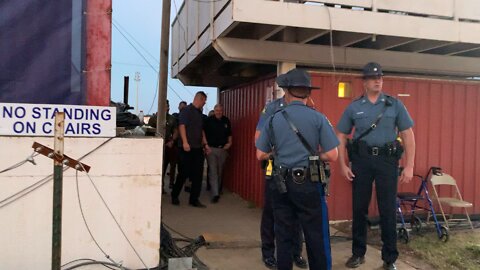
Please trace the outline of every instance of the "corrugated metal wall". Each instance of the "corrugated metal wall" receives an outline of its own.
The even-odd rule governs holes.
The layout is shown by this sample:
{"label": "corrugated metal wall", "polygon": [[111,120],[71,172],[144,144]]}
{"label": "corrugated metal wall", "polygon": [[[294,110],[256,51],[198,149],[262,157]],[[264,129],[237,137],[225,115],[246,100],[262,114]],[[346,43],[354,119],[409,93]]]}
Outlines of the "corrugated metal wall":
{"label": "corrugated metal wall", "polygon": [[[430,166],[439,166],[457,179],[459,187],[465,200],[475,203],[471,213],[480,213],[480,196],[474,196],[480,193],[480,166],[476,166],[480,157],[480,106],[480,84],[467,82],[408,78],[392,77],[385,77],[384,82],[385,92],[396,97],[400,94],[404,94],[399,97],[407,107],[415,122],[415,130],[417,148],[416,152],[415,173],[425,175]],[[259,164],[255,158],[253,137],[258,116],[264,105],[267,88],[274,85],[273,77],[269,77],[258,81],[223,92],[220,96],[220,100],[225,106],[226,115],[232,120],[234,144],[226,173],[226,186],[246,199],[262,205],[263,182]],[[336,75],[312,73],[313,84],[321,86],[322,90],[314,91],[313,96],[317,110],[327,115],[333,125],[337,123],[343,111],[353,99],[337,97],[337,82],[342,81],[350,82],[354,90],[354,97],[360,96],[363,91],[361,78],[350,75]],[[351,184],[339,176],[338,163],[332,165],[333,175],[329,205],[331,220],[351,219]],[[400,186],[400,191],[416,191],[420,183],[416,182]],[[373,196],[370,215],[377,215],[375,196]],[[446,189],[441,189],[441,195],[454,194]]]}
{"label": "corrugated metal wall", "polygon": [[230,118],[232,126],[233,138],[233,145],[230,152],[230,156],[227,162],[224,179],[226,187],[230,190],[238,194],[245,199],[253,202],[258,206],[263,205],[263,197],[264,185],[259,163],[255,157],[254,134],[259,115],[265,104],[267,89],[273,87],[274,83],[273,77],[269,77],[252,83],[222,92],[219,96],[220,103],[224,104],[225,115]]}

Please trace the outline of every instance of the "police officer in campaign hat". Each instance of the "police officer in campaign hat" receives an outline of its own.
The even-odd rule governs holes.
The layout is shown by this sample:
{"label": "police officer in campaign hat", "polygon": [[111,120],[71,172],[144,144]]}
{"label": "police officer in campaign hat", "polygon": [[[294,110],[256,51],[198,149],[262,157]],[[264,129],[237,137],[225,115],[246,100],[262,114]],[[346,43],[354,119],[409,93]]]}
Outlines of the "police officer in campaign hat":
{"label": "police officer in campaign hat", "polygon": [[315,270],[331,269],[331,254],[329,236],[328,214],[325,198],[325,189],[326,177],[322,161],[335,161],[338,155],[337,147],[339,143],[330,123],[324,115],[306,106],[307,101],[312,89],[310,77],[306,71],[299,69],[295,69],[279,76],[276,81],[280,87],[286,90],[286,100],[288,104],[283,110],[277,112],[268,119],[256,143],[258,160],[266,160],[273,156],[275,161],[272,180],[276,184],[272,191],[277,252],[277,269],[282,270],[292,269],[293,265],[292,257],[293,235],[295,220],[299,220],[304,232],[308,258],[309,268]]}
{"label": "police officer in campaign hat", "polygon": [[[275,256],[275,243],[274,216],[272,202],[272,196],[273,190],[270,186],[274,185],[271,180],[272,174],[273,158],[262,161],[262,166],[264,169],[265,184],[264,191],[264,202],[261,219],[260,227],[261,243],[262,259],[266,267],[272,269],[276,269],[277,263]],[[259,137],[262,130],[270,117],[275,113],[285,108],[287,104],[286,97],[288,95],[288,91],[284,96],[273,101],[267,104],[261,113],[256,127],[255,138],[255,142]],[[305,269],[309,267],[302,255],[303,243],[303,235],[300,224],[296,219],[293,231],[292,232],[293,238],[293,245],[291,254],[294,262],[297,267]]]}
{"label": "police officer in campaign hat", "polygon": [[[353,237],[352,250],[352,255],[345,264],[350,268],[356,268],[365,261],[367,230],[367,218],[372,189],[372,183],[375,181],[378,208],[380,213],[381,238],[383,243],[382,251],[383,269],[396,269],[395,262],[398,256],[396,226],[396,204],[398,171],[398,162],[405,150],[406,159],[405,167],[400,176],[400,183],[407,183],[412,179],[413,173],[415,149],[415,143],[414,134],[412,129],[413,121],[402,102],[388,95],[383,92],[383,76],[382,67],[377,63],[370,62],[363,67],[363,84],[365,91],[364,95],[353,101],[344,112],[337,126],[338,131],[337,135],[340,141],[339,156],[341,172],[345,178],[352,182],[353,210],[353,216],[352,233]],[[354,126],[355,130],[352,140],[346,139]],[[351,167],[347,166],[345,150],[347,150]]]}

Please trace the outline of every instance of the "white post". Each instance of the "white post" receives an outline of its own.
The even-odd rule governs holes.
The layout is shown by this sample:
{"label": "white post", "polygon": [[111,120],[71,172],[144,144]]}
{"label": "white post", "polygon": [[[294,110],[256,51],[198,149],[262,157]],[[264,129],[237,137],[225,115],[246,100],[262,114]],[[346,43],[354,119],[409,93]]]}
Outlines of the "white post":
{"label": "white post", "polygon": [[139,100],[139,87],[140,77],[140,73],[138,72],[135,73],[135,77],[134,79],[136,82],[136,101],[135,108],[137,116],[139,112],[139,106],[138,108],[139,104],[138,102]]}

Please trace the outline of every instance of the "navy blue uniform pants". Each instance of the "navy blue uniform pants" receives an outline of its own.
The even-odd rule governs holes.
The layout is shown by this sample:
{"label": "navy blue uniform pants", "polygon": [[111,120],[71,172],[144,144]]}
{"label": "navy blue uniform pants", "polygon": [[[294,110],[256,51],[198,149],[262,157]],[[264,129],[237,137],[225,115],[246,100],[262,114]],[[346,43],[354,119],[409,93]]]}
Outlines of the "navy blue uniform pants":
{"label": "navy blue uniform pants", "polygon": [[[262,245],[262,254],[263,258],[269,258],[274,257],[275,253],[275,243],[274,220],[274,215],[272,203],[273,190],[275,187],[271,185],[273,185],[272,180],[265,179],[264,204],[261,220],[261,225],[260,230]],[[292,232],[293,236],[293,245],[291,253],[292,256],[301,256],[302,252],[303,244],[302,230],[301,229],[300,224],[297,219],[295,222],[294,229]]]}
{"label": "navy blue uniform pants", "polygon": [[179,156],[179,172],[176,180],[171,194],[172,198],[178,198],[186,179],[189,178],[192,184],[191,188],[190,195],[189,203],[196,203],[200,195],[203,177],[204,157],[203,148],[192,148],[188,153],[181,148],[180,147]]}
{"label": "navy blue uniform pants", "polygon": [[366,253],[367,231],[367,224],[368,210],[371,198],[373,180],[375,184],[377,199],[377,203],[380,214],[381,239],[383,243],[382,252],[382,260],[388,263],[394,263],[398,256],[397,244],[396,219],[396,205],[398,169],[398,162],[395,157],[364,155],[354,155],[352,159],[352,171],[355,176],[353,183],[352,193],[353,197],[353,216],[352,233],[353,237],[352,250],[353,255],[362,256]]}
{"label": "navy blue uniform pants", "polygon": [[331,270],[331,254],[328,217],[328,211],[322,186],[318,183],[313,183],[308,179],[302,184],[297,184],[292,181],[291,177],[287,176],[286,183],[287,189],[286,193],[280,194],[277,189],[273,189],[273,204],[275,223],[275,232],[277,248],[277,266],[278,270],[292,270],[293,264],[291,253],[294,241],[292,232],[295,227],[295,221],[299,220],[304,232],[309,266],[310,270]]}

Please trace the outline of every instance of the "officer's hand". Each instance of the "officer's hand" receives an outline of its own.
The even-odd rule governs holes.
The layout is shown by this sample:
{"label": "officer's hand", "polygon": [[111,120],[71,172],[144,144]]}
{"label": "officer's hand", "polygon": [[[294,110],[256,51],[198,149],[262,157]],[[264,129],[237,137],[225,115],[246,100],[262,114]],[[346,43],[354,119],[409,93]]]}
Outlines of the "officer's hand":
{"label": "officer's hand", "polygon": [[183,143],[183,150],[186,152],[190,152],[191,149],[189,144],[187,143]]}
{"label": "officer's hand", "polygon": [[341,166],[341,171],[342,175],[348,180],[352,182],[355,176],[351,170],[350,167],[349,167],[345,165],[346,166]]}
{"label": "officer's hand", "polygon": [[172,148],[173,146],[173,141],[170,141],[165,144],[168,148]]}
{"label": "officer's hand", "polygon": [[405,167],[402,172],[400,178],[400,183],[409,183],[413,177],[413,167]]}
{"label": "officer's hand", "polygon": [[207,145],[205,145],[204,150],[205,154],[208,155],[212,152],[210,147]]}

